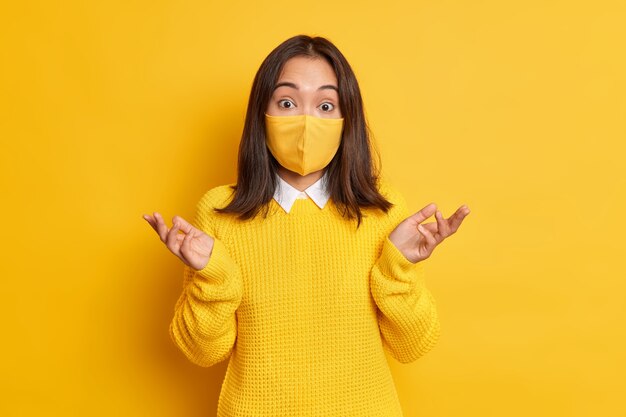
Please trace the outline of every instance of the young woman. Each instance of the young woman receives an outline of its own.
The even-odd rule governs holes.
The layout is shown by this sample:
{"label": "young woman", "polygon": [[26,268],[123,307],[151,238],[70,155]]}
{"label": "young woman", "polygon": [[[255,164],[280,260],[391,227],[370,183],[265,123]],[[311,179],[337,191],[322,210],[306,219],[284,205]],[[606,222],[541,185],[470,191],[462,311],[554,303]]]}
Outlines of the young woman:
{"label": "young woman", "polygon": [[[435,346],[440,330],[435,301],[424,283],[423,264],[438,244],[457,230],[469,210],[465,205],[445,220],[433,202],[410,216],[403,197],[379,177],[372,156],[360,90],[353,71],[340,51],[326,38],[301,35],[290,38],[273,50],[261,65],[253,82],[239,152],[237,183],[210,188],[200,199],[192,223],[176,215],[169,229],[159,213],[144,216],[170,251],[184,262],[184,283],[169,330],[173,341],[191,362],[207,367],[230,358],[218,401],[218,416],[338,416],[364,417],[399,416],[403,415],[385,353],[404,363],[415,361]],[[423,223],[434,214],[435,222]]]}

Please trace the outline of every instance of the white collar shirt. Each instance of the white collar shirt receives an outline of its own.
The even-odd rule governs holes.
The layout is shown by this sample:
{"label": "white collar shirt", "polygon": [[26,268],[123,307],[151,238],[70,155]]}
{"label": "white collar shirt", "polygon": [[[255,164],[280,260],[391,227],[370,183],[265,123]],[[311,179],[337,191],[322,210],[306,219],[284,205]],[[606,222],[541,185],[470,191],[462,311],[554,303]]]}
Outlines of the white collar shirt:
{"label": "white collar shirt", "polygon": [[322,177],[303,191],[300,191],[292,186],[284,180],[277,174],[278,183],[273,198],[288,214],[296,200],[297,199],[304,199],[311,198],[316,205],[321,209],[324,208],[330,197],[326,182],[327,178],[327,173],[325,172]]}

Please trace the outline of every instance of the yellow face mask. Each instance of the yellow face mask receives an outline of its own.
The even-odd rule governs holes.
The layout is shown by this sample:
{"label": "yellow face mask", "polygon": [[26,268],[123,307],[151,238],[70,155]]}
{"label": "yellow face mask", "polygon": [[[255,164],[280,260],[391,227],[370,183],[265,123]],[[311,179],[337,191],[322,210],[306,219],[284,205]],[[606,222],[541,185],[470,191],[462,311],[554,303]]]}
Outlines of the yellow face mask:
{"label": "yellow face mask", "polygon": [[303,176],[321,169],[328,165],[338,150],[341,140],[344,118],[323,118],[307,115],[283,116],[271,116],[265,113],[266,137],[267,146],[272,154],[282,166]]}

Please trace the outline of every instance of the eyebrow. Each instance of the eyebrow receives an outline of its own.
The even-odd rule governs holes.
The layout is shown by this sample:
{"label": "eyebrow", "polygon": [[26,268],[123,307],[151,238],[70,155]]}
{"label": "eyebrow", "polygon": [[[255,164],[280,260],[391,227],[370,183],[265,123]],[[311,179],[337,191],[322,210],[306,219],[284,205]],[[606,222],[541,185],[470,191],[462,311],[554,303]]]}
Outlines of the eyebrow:
{"label": "eyebrow", "polygon": [[[275,85],[274,90],[282,86],[285,86],[293,88],[297,90],[299,90],[298,86],[295,84],[291,82],[280,82]],[[334,85],[328,84],[327,85],[323,85],[318,88],[318,90],[333,89],[338,92],[338,88]]]}

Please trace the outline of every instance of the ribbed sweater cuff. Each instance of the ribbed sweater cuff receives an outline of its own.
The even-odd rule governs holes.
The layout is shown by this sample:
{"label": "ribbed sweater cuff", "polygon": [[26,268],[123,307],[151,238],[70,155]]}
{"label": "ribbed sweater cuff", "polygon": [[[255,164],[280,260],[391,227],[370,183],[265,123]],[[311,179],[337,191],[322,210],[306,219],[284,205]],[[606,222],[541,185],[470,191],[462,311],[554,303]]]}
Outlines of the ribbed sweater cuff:
{"label": "ribbed sweater cuff", "polygon": [[410,281],[414,282],[416,278],[416,274],[421,273],[423,269],[422,261],[414,263],[408,260],[396,246],[387,237],[384,242],[378,264],[381,273],[388,277],[393,277],[401,281]]}
{"label": "ribbed sweater cuff", "polygon": [[196,271],[197,274],[202,277],[211,282],[219,284],[224,283],[233,272],[236,267],[225,245],[218,239],[214,239],[214,243],[208,263],[202,270]]}

